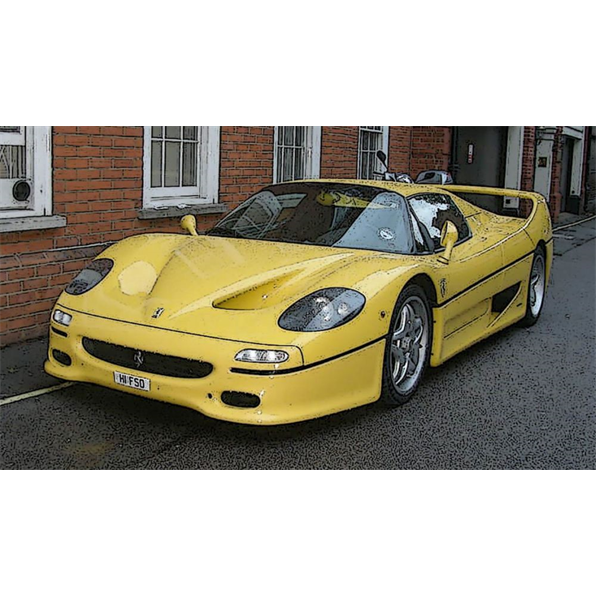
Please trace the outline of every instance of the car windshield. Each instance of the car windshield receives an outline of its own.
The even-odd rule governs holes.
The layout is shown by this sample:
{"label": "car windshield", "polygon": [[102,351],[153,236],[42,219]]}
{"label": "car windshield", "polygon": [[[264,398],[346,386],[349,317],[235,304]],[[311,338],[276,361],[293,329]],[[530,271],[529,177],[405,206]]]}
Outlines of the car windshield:
{"label": "car windshield", "polygon": [[271,186],[266,188],[247,200],[209,231],[207,235],[277,242],[282,242],[343,248],[367,249],[400,254],[412,254],[415,250],[407,207],[403,196],[393,191],[369,186],[352,184],[302,182]]}

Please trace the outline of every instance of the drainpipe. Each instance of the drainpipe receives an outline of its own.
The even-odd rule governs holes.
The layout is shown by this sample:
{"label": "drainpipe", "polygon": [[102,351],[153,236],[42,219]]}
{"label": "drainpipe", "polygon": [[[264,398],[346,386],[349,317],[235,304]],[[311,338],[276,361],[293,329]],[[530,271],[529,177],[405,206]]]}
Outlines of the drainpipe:
{"label": "drainpipe", "polygon": [[459,171],[459,165],[457,162],[457,155],[458,133],[458,127],[451,127],[451,152],[450,159],[449,170],[455,183],[457,184],[457,175]]}
{"label": "drainpipe", "polygon": [[584,141],[583,168],[580,192],[582,197],[582,203],[580,206],[580,211],[585,212],[587,205],[589,192],[588,185],[590,169],[591,147],[591,141],[593,129],[595,127],[587,126],[584,129]]}

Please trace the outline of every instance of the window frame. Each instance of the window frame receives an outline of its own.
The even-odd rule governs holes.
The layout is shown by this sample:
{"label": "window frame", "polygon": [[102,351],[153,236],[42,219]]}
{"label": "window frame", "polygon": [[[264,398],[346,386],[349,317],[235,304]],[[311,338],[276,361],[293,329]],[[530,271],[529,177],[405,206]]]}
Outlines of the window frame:
{"label": "window frame", "polygon": [[374,180],[377,178],[363,178],[361,168],[361,155],[363,150],[361,144],[362,134],[361,136],[362,131],[380,133],[381,137],[381,145],[380,149],[387,155],[387,159],[389,159],[389,126],[381,126],[381,131],[372,131],[369,127],[359,126],[358,129],[358,138],[357,161],[357,179]]}
{"label": "window frame", "polygon": [[0,219],[4,220],[20,218],[47,216],[52,215],[52,126],[24,126],[22,133],[1,133],[0,141],[10,142],[23,135],[26,154],[26,175],[23,179],[28,181],[31,186],[31,199],[27,208],[20,208],[11,202],[5,206],[0,202]]}
{"label": "window frame", "polygon": [[[321,150],[322,126],[306,126],[304,151],[305,149],[304,180],[320,178],[321,160]],[[274,126],[273,157],[273,184],[279,184],[297,181],[296,179],[287,181],[278,180],[278,166],[279,129],[286,127]]]}
{"label": "window frame", "polygon": [[163,209],[169,207],[173,207],[217,204],[219,200],[219,179],[221,126],[198,126],[197,175],[197,185],[186,187],[151,187],[151,145],[152,139],[151,126],[143,126],[143,209]]}
{"label": "window frame", "polygon": [[[26,130],[29,127],[23,126],[19,126],[17,131],[6,131],[0,130],[0,144],[25,144],[25,140]],[[17,141],[23,141],[20,143]]]}

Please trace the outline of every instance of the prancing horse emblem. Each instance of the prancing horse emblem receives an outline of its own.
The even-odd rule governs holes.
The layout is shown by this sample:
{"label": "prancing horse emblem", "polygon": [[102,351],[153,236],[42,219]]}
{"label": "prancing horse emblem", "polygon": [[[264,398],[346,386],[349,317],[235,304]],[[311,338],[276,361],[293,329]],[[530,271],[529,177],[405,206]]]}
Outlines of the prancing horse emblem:
{"label": "prancing horse emblem", "polygon": [[160,317],[164,311],[164,308],[161,307],[156,309],[152,316],[152,318],[154,318],[156,319]]}
{"label": "prancing horse emblem", "polygon": [[440,281],[440,286],[441,296],[444,297],[446,293],[447,287],[447,282],[445,278],[442,278]]}
{"label": "prancing horse emblem", "polygon": [[144,361],[144,357],[142,352],[139,350],[137,350],[134,355],[133,359],[135,364],[137,368],[139,368],[143,365]]}

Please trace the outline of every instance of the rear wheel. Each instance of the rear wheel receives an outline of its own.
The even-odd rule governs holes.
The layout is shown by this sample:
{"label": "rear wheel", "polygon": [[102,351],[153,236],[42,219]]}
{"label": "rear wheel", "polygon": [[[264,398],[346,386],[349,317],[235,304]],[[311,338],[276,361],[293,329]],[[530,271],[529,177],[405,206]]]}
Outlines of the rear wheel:
{"label": "rear wheel", "polygon": [[409,401],[416,390],[428,365],[432,342],[432,319],[431,310],[425,292],[418,286],[412,285],[405,288],[397,301],[392,317],[389,336],[386,345],[383,366],[383,382],[381,400],[390,405],[401,405]]}
{"label": "rear wheel", "polygon": [[525,318],[520,321],[520,325],[527,327],[534,325],[538,320],[542,311],[545,296],[546,286],[546,262],[544,250],[540,246],[535,252],[528,284],[528,294]]}

